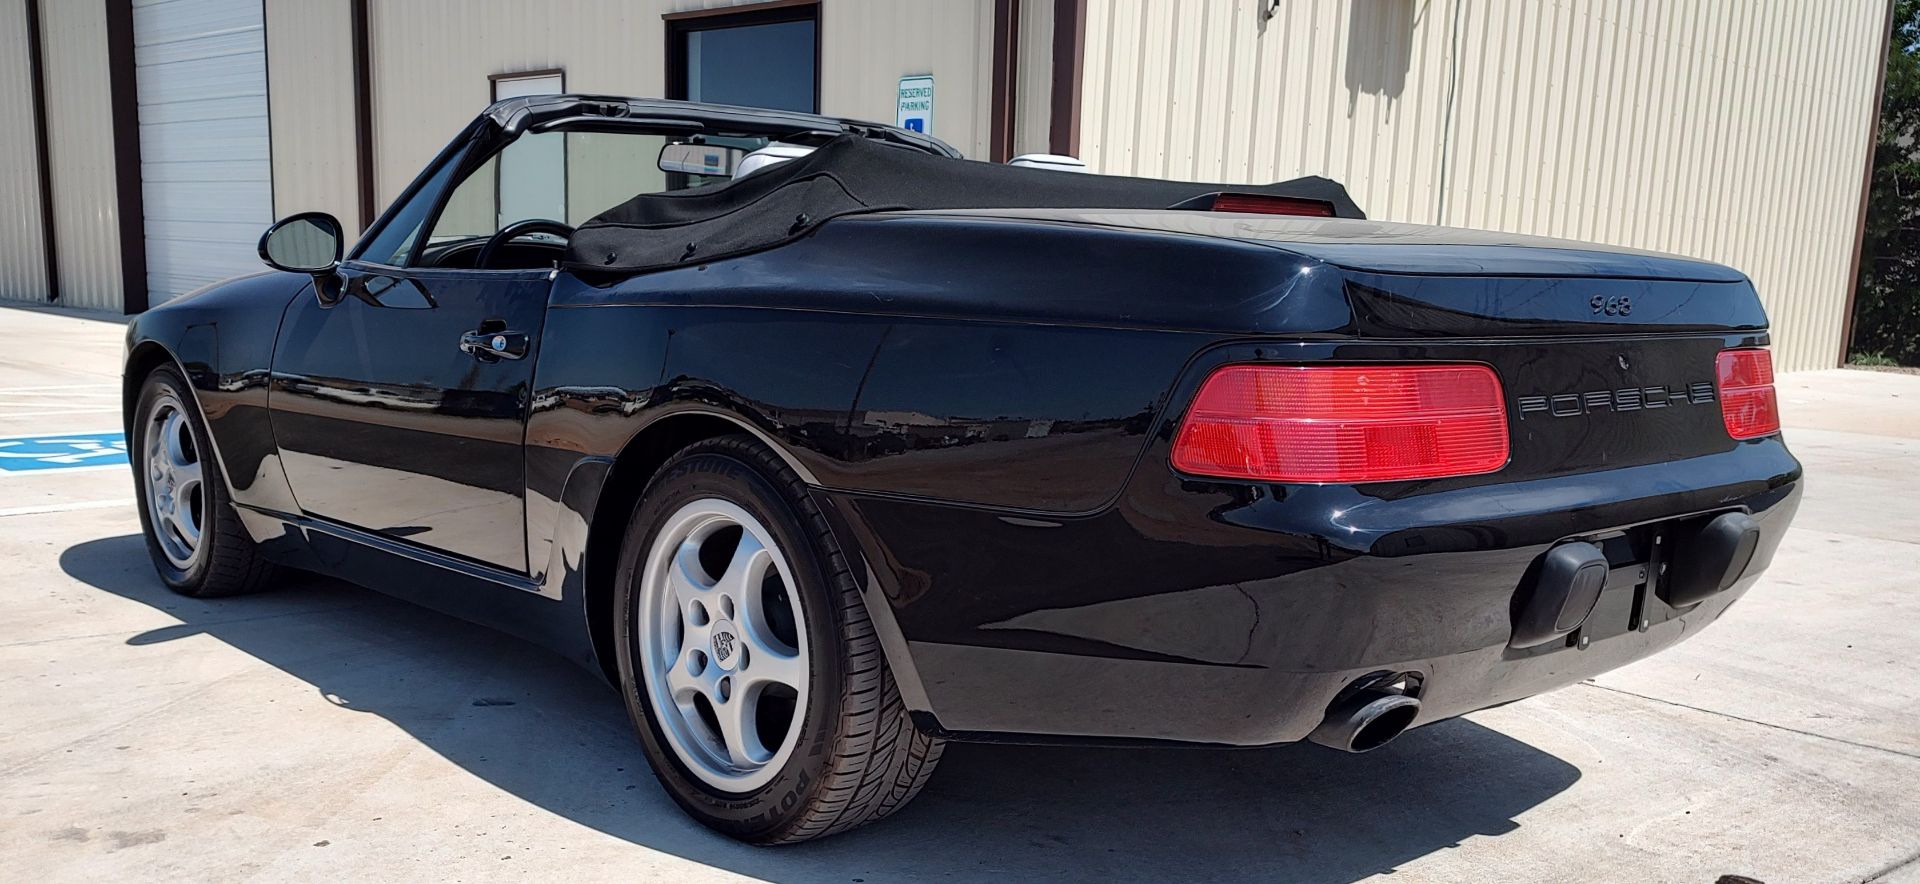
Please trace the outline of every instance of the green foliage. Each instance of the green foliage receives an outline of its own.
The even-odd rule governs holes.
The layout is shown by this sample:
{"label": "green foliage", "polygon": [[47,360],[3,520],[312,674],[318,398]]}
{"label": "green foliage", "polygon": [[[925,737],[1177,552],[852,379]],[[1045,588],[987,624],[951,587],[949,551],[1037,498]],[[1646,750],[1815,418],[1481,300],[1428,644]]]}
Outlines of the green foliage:
{"label": "green foliage", "polygon": [[1896,0],[1869,203],[1856,301],[1853,349],[1907,365],[1920,364],[1920,0]]}
{"label": "green foliage", "polygon": [[1880,352],[1855,352],[1850,355],[1847,364],[1857,366],[1878,367],[1895,366],[1900,363]]}

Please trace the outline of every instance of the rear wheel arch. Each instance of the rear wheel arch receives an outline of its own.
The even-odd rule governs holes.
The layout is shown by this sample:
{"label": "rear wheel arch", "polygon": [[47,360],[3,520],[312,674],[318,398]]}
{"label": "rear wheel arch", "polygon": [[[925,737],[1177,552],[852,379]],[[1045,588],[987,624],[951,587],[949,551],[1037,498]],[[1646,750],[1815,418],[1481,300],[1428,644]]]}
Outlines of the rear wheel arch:
{"label": "rear wheel arch", "polygon": [[732,435],[749,436],[793,467],[809,483],[812,476],[777,442],[739,416],[703,410],[689,410],[663,416],[645,425],[621,447],[595,504],[585,552],[584,597],[590,639],[600,670],[611,683],[618,683],[613,627],[614,582],[620,564],[620,548],[629,517],[655,473],[675,454],[702,441]]}
{"label": "rear wheel arch", "polygon": [[[866,609],[866,600],[817,497],[797,471],[788,468],[776,443],[733,431],[676,451],[654,474],[625,529],[612,589],[618,685],[656,773],[672,798],[693,817],[721,832],[757,843],[791,843],[839,832],[892,814],[921,790],[940,758],[943,740],[919,730],[905,707]],[[682,645],[681,635],[695,635],[709,619],[672,601],[667,616],[688,631],[657,629],[640,610],[658,603],[661,579],[684,602],[656,563],[661,555],[681,558],[684,540],[671,533],[690,509],[695,520],[730,513],[794,568],[778,565],[806,642],[789,646],[811,650],[811,675],[798,695],[802,711],[787,725],[790,757],[761,772],[773,778],[739,794],[700,771],[701,753],[676,740],[672,726],[687,714],[679,702],[661,700],[664,679],[701,676],[701,669],[727,661],[730,645],[715,644],[706,658]],[[723,579],[704,576],[685,578],[695,588],[711,581],[720,610],[733,617]],[[778,640],[766,647],[741,639],[754,653],[740,655],[740,666],[782,653]],[[729,755],[743,765],[742,748],[757,744],[721,737]],[[701,562],[686,574],[715,573],[701,550]],[[716,704],[728,701],[724,677],[712,695]],[[714,561],[739,560],[724,549]],[[672,661],[662,676],[661,659]]]}

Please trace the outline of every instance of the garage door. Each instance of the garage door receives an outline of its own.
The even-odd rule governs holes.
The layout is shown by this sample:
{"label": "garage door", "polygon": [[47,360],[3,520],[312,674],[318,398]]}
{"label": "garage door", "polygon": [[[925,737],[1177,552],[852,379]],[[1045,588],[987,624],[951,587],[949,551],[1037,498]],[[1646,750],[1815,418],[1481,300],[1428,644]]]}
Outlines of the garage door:
{"label": "garage door", "polygon": [[222,279],[263,269],[255,251],[258,238],[273,218],[262,0],[135,0],[133,20],[150,305]]}

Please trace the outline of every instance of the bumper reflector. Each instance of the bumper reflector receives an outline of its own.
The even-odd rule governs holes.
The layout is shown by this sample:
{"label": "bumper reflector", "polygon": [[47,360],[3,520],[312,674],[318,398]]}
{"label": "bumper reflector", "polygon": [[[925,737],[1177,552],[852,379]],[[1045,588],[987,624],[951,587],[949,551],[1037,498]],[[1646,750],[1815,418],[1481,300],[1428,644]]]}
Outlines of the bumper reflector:
{"label": "bumper reflector", "polygon": [[1518,607],[1510,646],[1517,648],[1533,647],[1563,637],[1582,625],[1593,610],[1604,588],[1609,572],[1608,560],[1600,547],[1589,542],[1569,542],[1555,547],[1542,557],[1536,577],[1523,605]]}
{"label": "bumper reflector", "polygon": [[1697,604],[1733,586],[1746,572],[1757,549],[1760,533],[1758,522],[1745,512],[1724,513],[1706,523],[1694,536],[1681,538],[1678,544],[1673,570],[1661,594],[1670,606],[1682,608]]}
{"label": "bumper reflector", "polygon": [[1219,369],[1204,382],[1176,438],[1171,460],[1175,470],[1198,476],[1303,483],[1354,483],[1426,479],[1498,471],[1509,459],[1509,436],[1501,386],[1492,369],[1481,364],[1440,365],[1317,366],[1235,365]]}

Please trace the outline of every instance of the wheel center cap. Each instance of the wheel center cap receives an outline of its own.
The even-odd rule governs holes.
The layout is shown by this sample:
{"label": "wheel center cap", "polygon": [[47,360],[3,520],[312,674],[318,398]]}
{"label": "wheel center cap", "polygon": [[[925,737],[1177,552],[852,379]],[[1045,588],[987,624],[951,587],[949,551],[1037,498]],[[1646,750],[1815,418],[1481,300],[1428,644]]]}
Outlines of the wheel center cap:
{"label": "wheel center cap", "polygon": [[724,671],[730,672],[734,670],[740,655],[739,631],[731,621],[723,619],[714,622],[711,635],[711,656],[716,665]]}

